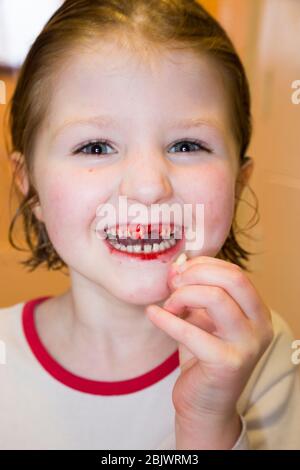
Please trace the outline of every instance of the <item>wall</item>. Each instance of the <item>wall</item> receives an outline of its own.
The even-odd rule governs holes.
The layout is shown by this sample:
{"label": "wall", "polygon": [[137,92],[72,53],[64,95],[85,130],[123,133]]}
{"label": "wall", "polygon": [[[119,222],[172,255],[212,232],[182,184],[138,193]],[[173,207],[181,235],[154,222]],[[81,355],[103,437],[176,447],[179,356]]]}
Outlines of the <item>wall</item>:
{"label": "wall", "polygon": [[[16,251],[9,245],[8,238],[8,226],[16,208],[16,200],[13,196],[11,208],[9,204],[9,197],[12,173],[10,168],[5,150],[4,121],[6,107],[2,103],[0,106],[0,308],[41,295],[54,295],[64,291],[69,284],[69,280],[62,273],[54,272],[49,272],[43,268],[38,269],[36,272],[32,273],[27,272],[20,262],[27,258],[28,254]],[[4,81],[6,86],[6,102],[8,103],[12,94],[16,80],[16,76],[0,70],[0,80]],[[22,244],[22,229],[19,223],[17,228],[16,237],[17,242]]]}
{"label": "wall", "polygon": [[[296,0],[251,0],[251,2],[242,2],[238,0],[219,1],[218,18],[232,38],[244,62],[249,77],[253,101],[254,134],[248,154],[255,159],[255,168],[250,184],[259,199],[260,223],[248,233],[255,239],[246,241],[243,245],[260,254],[253,257],[250,264],[253,273],[249,276],[268,304],[285,317],[299,338],[300,334],[299,270],[300,258],[298,246],[300,231],[300,143],[299,139],[300,123],[300,105],[293,104],[291,100],[292,90],[291,85],[293,81],[300,78],[300,2]],[[249,218],[253,212],[243,202],[240,212],[241,221]],[[254,202],[250,192],[246,189],[243,196],[250,204]]]}

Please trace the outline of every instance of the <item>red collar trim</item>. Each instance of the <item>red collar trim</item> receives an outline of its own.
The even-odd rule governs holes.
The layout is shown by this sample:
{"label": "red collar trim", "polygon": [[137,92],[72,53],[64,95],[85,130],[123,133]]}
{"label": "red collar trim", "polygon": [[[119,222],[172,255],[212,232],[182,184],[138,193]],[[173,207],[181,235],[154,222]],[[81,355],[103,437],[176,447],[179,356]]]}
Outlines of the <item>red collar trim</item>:
{"label": "red collar trim", "polygon": [[35,356],[44,369],[56,379],[67,386],[82,392],[97,395],[121,395],[136,392],[152,385],[161,380],[176,369],[179,365],[179,353],[178,349],[162,363],[148,372],[144,374],[128,380],[116,381],[111,382],[91,380],[86,378],[75,375],[60,365],[47,351],[38,336],[34,321],[34,307],[38,304],[52,296],[45,296],[30,300],[24,303],[22,314],[22,321],[23,331],[29,346]]}

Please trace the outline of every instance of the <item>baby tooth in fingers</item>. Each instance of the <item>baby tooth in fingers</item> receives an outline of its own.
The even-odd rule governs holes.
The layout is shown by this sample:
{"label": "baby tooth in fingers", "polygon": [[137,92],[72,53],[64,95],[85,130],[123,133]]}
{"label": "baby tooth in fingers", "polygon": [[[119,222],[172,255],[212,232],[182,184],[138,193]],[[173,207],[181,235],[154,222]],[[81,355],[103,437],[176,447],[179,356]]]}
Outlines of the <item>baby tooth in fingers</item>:
{"label": "baby tooth in fingers", "polygon": [[187,260],[187,257],[185,253],[184,252],[179,255],[174,264],[175,264],[175,266],[176,272],[181,273],[185,268],[185,264]]}
{"label": "baby tooth in fingers", "polygon": [[185,253],[181,253],[176,260],[175,263],[176,264],[179,266],[185,263],[187,259],[187,257]]}

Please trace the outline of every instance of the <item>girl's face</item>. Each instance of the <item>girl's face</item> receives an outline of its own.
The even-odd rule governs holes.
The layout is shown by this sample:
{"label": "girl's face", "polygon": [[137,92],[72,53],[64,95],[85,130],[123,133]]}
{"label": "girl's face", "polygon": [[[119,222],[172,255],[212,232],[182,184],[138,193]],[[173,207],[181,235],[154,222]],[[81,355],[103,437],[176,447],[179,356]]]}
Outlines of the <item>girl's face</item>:
{"label": "girl's face", "polygon": [[[37,141],[34,158],[34,177],[40,200],[39,218],[44,221],[53,246],[72,271],[97,286],[102,286],[115,297],[124,302],[143,305],[159,301],[168,296],[167,273],[170,263],[178,256],[177,252],[168,258],[145,261],[140,258],[112,254],[104,241],[95,231],[98,219],[96,210],[105,203],[116,210],[117,219],[111,219],[112,224],[119,221],[119,196],[127,196],[127,206],[142,204],[150,216],[152,204],[179,205],[184,210],[185,203],[193,208],[193,227],[204,231],[203,245],[197,250],[186,251],[189,257],[217,255],[228,235],[234,212],[235,185],[238,169],[237,150],[229,119],[229,106],[224,85],[216,67],[204,56],[200,59],[191,52],[185,51],[135,52],[108,41],[85,51],[74,54],[56,79],[49,113]],[[204,220],[196,218],[196,204],[204,204]],[[107,141],[94,146],[89,141]],[[130,222],[128,214],[122,214],[124,221]],[[203,146],[187,142],[201,141]],[[82,153],[72,153],[83,147]],[[196,119],[198,124],[191,125]]]}

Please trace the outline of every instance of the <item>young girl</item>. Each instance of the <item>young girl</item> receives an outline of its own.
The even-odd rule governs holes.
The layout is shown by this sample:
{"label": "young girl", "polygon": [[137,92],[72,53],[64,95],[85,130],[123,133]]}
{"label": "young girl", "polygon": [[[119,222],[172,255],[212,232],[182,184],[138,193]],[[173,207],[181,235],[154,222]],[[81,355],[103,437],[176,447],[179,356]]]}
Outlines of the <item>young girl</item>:
{"label": "young girl", "polygon": [[[263,300],[244,272],[249,253],[238,244],[234,232],[234,219],[240,194],[251,174],[254,162],[246,155],[251,133],[249,88],[242,64],[222,27],[194,0],[66,0],[37,37],[22,67],[10,108],[11,156],[19,189],[24,197],[10,227],[10,237],[17,215],[23,215],[25,236],[32,255],[24,264],[32,270],[44,264],[50,269],[68,268],[71,286],[63,295],[39,297],[0,310],[0,336],[6,347],[7,363],[0,366],[0,448],[7,449],[300,449],[300,391],[298,370],[291,360],[293,338],[287,324]],[[166,216],[157,219],[150,209],[159,206],[172,207],[193,208],[191,224],[173,222]],[[191,247],[186,233],[199,229],[204,238]],[[104,226],[99,228],[99,208],[110,207]],[[146,210],[135,218],[129,210],[137,204]],[[204,206],[204,219],[195,216],[198,204]],[[174,262],[183,252],[187,259],[181,266]],[[128,211],[118,210],[125,196]],[[181,236],[167,235],[176,230]]]}

